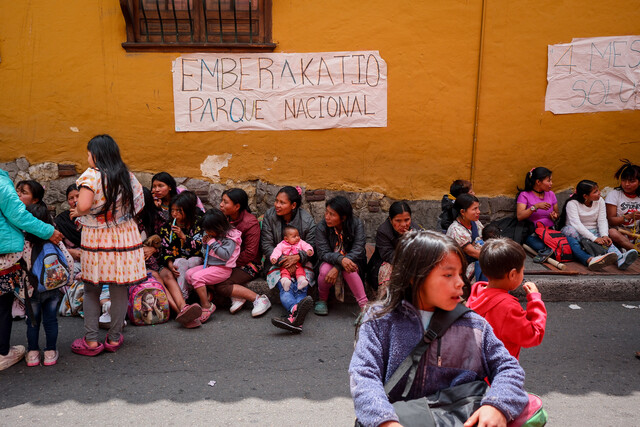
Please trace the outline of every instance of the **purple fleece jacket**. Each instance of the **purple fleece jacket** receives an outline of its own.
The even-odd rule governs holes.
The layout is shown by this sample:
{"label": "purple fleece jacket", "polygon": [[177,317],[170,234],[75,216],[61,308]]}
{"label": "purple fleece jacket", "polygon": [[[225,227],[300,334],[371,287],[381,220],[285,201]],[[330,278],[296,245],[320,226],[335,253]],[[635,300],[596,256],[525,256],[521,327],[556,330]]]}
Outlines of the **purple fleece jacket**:
{"label": "purple fleece jacket", "polygon": [[[414,399],[432,394],[441,389],[489,377],[491,387],[482,401],[482,405],[488,404],[500,410],[509,422],[518,416],[528,402],[528,396],[524,389],[524,372],[515,358],[510,355],[500,340],[496,338],[491,327],[484,318],[470,311],[453,323],[439,340],[433,342],[420,363],[417,375],[407,399]],[[407,380],[402,379],[392,391],[388,399],[384,390],[384,384],[422,338],[424,333],[421,317],[418,310],[404,300],[402,305],[381,318],[372,320],[366,318],[359,331],[359,336],[349,368],[351,393],[354,400],[355,412],[358,419],[364,426],[377,426],[386,421],[398,421],[391,402],[398,401]]]}

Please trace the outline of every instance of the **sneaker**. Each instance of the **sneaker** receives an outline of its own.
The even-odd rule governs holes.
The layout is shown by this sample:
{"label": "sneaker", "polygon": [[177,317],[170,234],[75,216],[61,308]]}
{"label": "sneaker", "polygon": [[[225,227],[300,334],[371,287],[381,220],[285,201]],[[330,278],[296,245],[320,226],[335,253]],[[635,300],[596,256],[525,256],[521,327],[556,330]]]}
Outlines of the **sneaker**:
{"label": "sneaker", "polygon": [[39,366],[40,364],[40,352],[37,350],[33,350],[26,353],[25,360],[28,367],[32,367]]}
{"label": "sneaker", "polygon": [[631,249],[631,250],[626,251],[618,261],[618,268],[621,270],[625,270],[635,262],[638,258],[638,253],[635,249]]}
{"label": "sneaker", "polygon": [[296,308],[294,305],[294,313],[290,314],[286,317],[274,318],[273,317],[271,321],[273,325],[279,328],[287,330],[296,333],[300,333],[302,330],[302,326],[294,325]]}
{"label": "sneaker", "polygon": [[212,303],[210,303],[210,307],[208,308],[202,308],[202,313],[199,319],[201,323],[201,324],[206,322],[216,310],[216,306]]}
{"label": "sneaker", "polygon": [[304,322],[306,316],[313,306],[313,300],[311,296],[307,296],[296,305],[295,313],[293,309],[295,319],[293,323],[297,326],[301,327]]}
{"label": "sneaker", "polygon": [[324,316],[328,315],[328,307],[326,302],[321,300],[320,300],[315,303],[314,308],[314,313],[317,315]]}
{"label": "sneaker", "polygon": [[0,355],[0,370],[4,370],[20,361],[24,356],[26,352],[25,346],[20,345],[15,346],[11,346],[8,353],[4,356]]}
{"label": "sneaker", "polygon": [[551,255],[553,255],[553,249],[546,247],[546,248],[540,251],[538,251],[537,255],[533,258],[533,262],[542,264],[542,263],[546,262]]}
{"label": "sneaker", "polygon": [[271,308],[271,303],[269,299],[266,295],[260,295],[253,301],[253,308],[251,313],[252,317],[257,317],[263,314]]}
{"label": "sneaker", "polygon": [[44,366],[51,366],[56,364],[59,356],[59,352],[56,350],[48,350],[44,352]]}
{"label": "sneaker", "polygon": [[108,329],[110,328],[111,320],[110,313],[108,312],[104,312],[99,318],[99,327],[103,329]]}
{"label": "sneaker", "polygon": [[241,309],[244,305],[246,301],[245,299],[235,298],[231,298],[232,303],[230,309],[230,314],[234,314]]}
{"label": "sneaker", "polygon": [[588,269],[592,271],[598,271],[602,270],[605,266],[611,265],[617,262],[617,255],[611,252],[603,255],[592,258],[588,265]]}

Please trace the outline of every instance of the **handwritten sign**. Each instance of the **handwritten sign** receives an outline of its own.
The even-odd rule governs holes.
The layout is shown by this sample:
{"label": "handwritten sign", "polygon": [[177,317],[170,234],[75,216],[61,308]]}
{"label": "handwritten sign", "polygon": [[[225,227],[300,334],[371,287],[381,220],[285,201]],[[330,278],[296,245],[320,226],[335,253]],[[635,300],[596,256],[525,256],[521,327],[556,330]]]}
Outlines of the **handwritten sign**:
{"label": "handwritten sign", "polygon": [[240,54],[196,54],[180,56],[173,63],[173,77],[175,124],[176,131],[263,130],[319,129],[349,127],[387,127],[387,65],[377,51],[349,52]]}
{"label": "handwritten sign", "polygon": [[571,43],[565,44],[548,45],[547,88],[545,102],[545,109],[556,114],[563,114],[608,111],[618,111],[626,109],[640,109],[638,92],[640,85],[640,36],[620,36],[574,39]]}

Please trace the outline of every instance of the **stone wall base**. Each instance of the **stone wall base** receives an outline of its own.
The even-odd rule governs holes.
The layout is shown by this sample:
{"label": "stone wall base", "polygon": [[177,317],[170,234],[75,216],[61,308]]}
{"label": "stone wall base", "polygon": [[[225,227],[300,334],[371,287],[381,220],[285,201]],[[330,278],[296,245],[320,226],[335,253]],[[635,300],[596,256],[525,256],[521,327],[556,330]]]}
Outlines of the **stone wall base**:
{"label": "stone wall base", "polygon": [[[67,187],[76,181],[80,173],[75,164],[71,164],[47,162],[31,165],[26,158],[19,158],[14,161],[0,164],[0,168],[8,172],[14,182],[32,179],[41,183],[45,188],[44,201],[58,212],[68,209],[65,194]],[[373,243],[377,227],[387,218],[389,207],[395,200],[377,192],[351,192],[303,188],[303,207],[309,211],[318,222],[323,218],[326,201],[337,195],[345,196],[351,201],[355,214],[364,222],[368,241]],[[282,186],[270,184],[260,180],[240,182],[229,180],[223,184],[187,177],[175,177],[177,183],[196,193],[207,208],[218,205],[222,192],[229,188],[238,187],[243,189],[248,193],[250,208],[254,214],[263,215],[268,208],[272,206],[278,191]],[[436,230],[438,217],[441,211],[440,200],[415,200],[407,201],[412,210],[413,223],[424,229]],[[480,197],[481,221],[484,223],[515,214],[515,203],[514,196],[498,196],[493,198]],[[152,173],[133,171],[142,185],[151,188]],[[557,195],[562,205],[570,193],[566,191]],[[449,189],[442,189],[443,195]]]}

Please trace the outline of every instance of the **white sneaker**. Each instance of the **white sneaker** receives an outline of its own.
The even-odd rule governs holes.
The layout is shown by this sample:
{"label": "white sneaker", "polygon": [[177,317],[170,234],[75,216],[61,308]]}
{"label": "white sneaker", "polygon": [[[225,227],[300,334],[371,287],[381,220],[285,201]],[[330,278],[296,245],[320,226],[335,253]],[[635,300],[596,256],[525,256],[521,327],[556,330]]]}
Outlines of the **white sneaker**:
{"label": "white sneaker", "polygon": [[631,250],[626,251],[618,261],[618,268],[621,270],[625,270],[635,262],[638,258],[638,253],[635,249],[631,249]]}
{"label": "white sneaker", "polygon": [[0,370],[4,370],[20,361],[24,356],[26,352],[25,346],[20,345],[15,346],[11,346],[8,353],[4,356],[0,355]]}
{"label": "white sneaker", "polygon": [[609,265],[611,265],[617,262],[617,256],[614,252],[610,252],[603,255],[592,258],[588,265],[588,269],[592,271],[598,271]]}
{"label": "white sneaker", "polygon": [[266,295],[259,295],[253,303],[252,316],[257,317],[265,313],[271,307],[271,303],[269,299]]}
{"label": "white sneaker", "polygon": [[230,314],[234,314],[241,309],[246,302],[246,300],[245,299],[235,298],[231,297],[231,301],[232,301],[230,309]]}
{"label": "white sneaker", "polygon": [[110,313],[108,312],[104,312],[99,318],[99,327],[104,329],[108,329],[110,328],[111,320]]}

